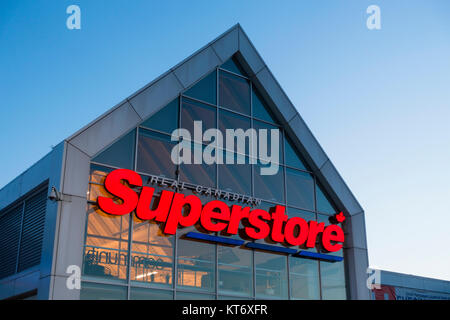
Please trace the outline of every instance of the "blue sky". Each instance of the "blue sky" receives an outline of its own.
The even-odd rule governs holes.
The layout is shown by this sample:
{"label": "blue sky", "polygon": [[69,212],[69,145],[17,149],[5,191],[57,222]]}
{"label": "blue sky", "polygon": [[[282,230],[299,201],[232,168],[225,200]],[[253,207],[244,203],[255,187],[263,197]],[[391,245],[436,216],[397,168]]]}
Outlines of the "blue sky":
{"label": "blue sky", "polygon": [[[55,145],[123,99],[222,33],[236,23],[240,23],[365,210],[370,264],[378,268],[450,280],[450,233],[448,228],[450,191],[450,21],[450,2],[445,0],[297,1],[233,1],[104,1],[43,1],[3,0],[0,4],[0,146],[1,152],[0,188],[47,153]],[[66,9],[71,3],[81,7],[81,30],[68,30]],[[381,30],[368,30],[366,9],[371,3],[381,7]]]}

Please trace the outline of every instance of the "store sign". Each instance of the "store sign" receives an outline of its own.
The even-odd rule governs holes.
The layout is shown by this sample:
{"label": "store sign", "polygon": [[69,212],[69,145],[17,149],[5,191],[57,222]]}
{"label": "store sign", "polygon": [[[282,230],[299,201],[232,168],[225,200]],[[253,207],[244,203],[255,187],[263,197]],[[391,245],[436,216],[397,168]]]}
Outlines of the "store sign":
{"label": "store sign", "polygon": [[[344,233],[341,227],[336,224],[325,226],[324,222],[306,221],[299,217],[287,218],[284,206],[276,205],[274,212],[270,213],[265,210],[237,205],[230,206],[221,200],[213,200],[203,205],[199,197],[195,195],[186,195],[182,193],[166,190],[162,191],[157,207],[153,211],[150,207],[155,190],[153,187],[144,186],[141,176],[132,170],[124,169],[117,169],[108,174],[104,182],[106,190],[114,196],[122,199],[119,203],[108,197],[99,196],[97,200],[100,209],[109,214],[116,215],[124,215],[135,211],[138,218],[142,220],[152,220],[165,223],[163,232],[167,234],[175,234],[178,226],[187,227],[200,223],[202,227],[208,231],[215,232],[224,231],[228,234],[233,235],[237,234],[241,220],[246,219],[248,226],[244,228],[246,235],[254,240],[263,239],[270,236],[273,241],[281,243],[285,242],[294,246],[305,246],[309,248],[314,248],[319,234],[324,249],[330,252],[340,251],[344,241]],[[337,222],[343,222],[345,218],[341,211],[335,218]],[[131,187],[142,187],[140,193],[135,192]],[[188,212],[184,211],[185,206],[189,206]]]}

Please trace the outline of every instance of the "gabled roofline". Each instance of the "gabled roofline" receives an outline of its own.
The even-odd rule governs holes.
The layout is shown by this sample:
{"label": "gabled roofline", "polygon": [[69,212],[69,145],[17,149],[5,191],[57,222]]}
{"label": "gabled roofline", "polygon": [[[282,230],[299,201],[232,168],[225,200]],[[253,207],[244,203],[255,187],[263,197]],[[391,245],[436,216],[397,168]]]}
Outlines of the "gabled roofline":
{"label": "gabled roofline", "polygon": [[261,93],[285,128],[296,147],[303,152],[309,165],[319,177],[320,181],[336,203],[345,209],[349,215],[355,215],[363,212],[362,208],[312,133],[288,97],[279,84],[240,25],[236,24],[221,35],[119,103],[65,140],[83,152],[90,157],[95,155],[118,138],[160,109],[201,78],[235,54]]}
{"label": "gabled roofline", "polygon": [[[65,153],[63,167],[61,192],[72,196],[72,203],[63,203],[58,216],[60,220],[57,235],[59,251],[55,253],[54,264],[55,274],[65,275],[65,265],[81,265],[84,229],[84,211],[86,207],[86,187],[89,183],[90,159],[166,105],[188,88],[231,57],[235,55],[288,134],[295,146],[304,154],[306,161],[325,190],[348,218],[343,226],[347,237],[344,244],[345,270],[348,280],[347,284],[350,299],[369,299],[370,295],[366,285],[368,260],[364,216],[363,210],[275,78],[239,24],[237,24],[220,36],[118,104],[64,141]],[[53,282],[50,297],[59,297],[62,293],[58,293],[57,279]],[[74,298],[79,298],[79,293],[69,289],[63,293]],[[71,229],[71,236],[67,237],[62,231]]]}

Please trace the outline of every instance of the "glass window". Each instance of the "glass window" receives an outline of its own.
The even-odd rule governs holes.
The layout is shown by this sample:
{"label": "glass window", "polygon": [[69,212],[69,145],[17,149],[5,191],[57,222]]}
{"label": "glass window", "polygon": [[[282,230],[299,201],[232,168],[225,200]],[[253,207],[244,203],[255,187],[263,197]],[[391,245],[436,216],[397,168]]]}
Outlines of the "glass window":
{"label": "glass window", "polygon": [[344,265],[343,261],[334,263],[322,261],[320,263],[321,280],[322,290],[322,299],[327,300],[343,300],[347,298],[346,294],[345,277]]}
{"label": "glass window", "polygon": [[85,282],[82,282],[80,293],[80,299],[83,300],[127,300],[127,286],[117,286],[105,284]]}
{"label": "glass window", "polygon": [[162,225],[155,223],[155,221],[142,221],[133,214],[132,253],[131,257],[130,278],[133,281],[150,283],[155,285],[168,287],[172,286],[173,276],[173,248],[174,236],[170,236],[163,233],[161,229]]}
{"label": "glass window", "polygon": [[[194,143],[187,141],[182,142],[191,145],[191,157],[190,164],[182,163],[180,173],[180,180],[184,182],[201,185],[203,186],[214,187],[216,186],[216,165],[214,164],[211,165],[207,164],[203,161],[203,157],[201,158],[202,164],[194,164],[194,156],[196,152],[200,152],[202,156],[205,150],[206,146]],[[212,156],[215,156],[215,152],[214,150]]]}
{"label": "glass window", "polygon": [[130,300],[173,300],[173,292],[168,290],[159,290],[152,288],[135,287],[131,287],[130,290]]}
{"label": "glass window", "polygon": [[234,164],[219,164],[218,166],[219,174],[218,172],[219,185],[219,189],[235,193],[247,195],[251,195],[251,170],[252,166],[249,162],[249,158],[243,155],[223,151],[223,155],[224,163],[227,157],[234,160],[233,161]]}
{"label": "glass window", "polygon": [[178,121],[179,99],[177,98],[171,102],[166,106],[154,114],[148,119],[141,124],[141,126],[172,134],[173,130],[178,129]]}
{"label": "glass window", "polygon": [[287,257],[284,255],[280,255],[272,253],[268,253],[255,251],[254,254],[256,275],[256,298],[269,299],[278,299],[276,298],[286,299],[288,294],[287,293]]}
{"label": "glass window", "polygon": [[216,103],[217,79],[216,72],[214,71],[204,78],[198,82],[192,87],[185,92],[184,95],[197,99],[213,104],[217,104]]}
{"label": "glass window", "polygon": [[283,171],[283,167],[279,166],[278,171],[275,175],[262,175],[261,172],[262,165],[258,164],[259,165],[253,165],[254,173],[254,187],[255,197],[266,200],[275,202],[284,203],[284,186]]}
{"label": "glass window", "polygon": [[92,159],[92,161],[117,167],[121,168],[132,169],[134,168],[134,157],[136,130],[133,130],[130,132]]}
{"label": "glass window", "polygon": [[[251,140],[250,141],[251,135],[250,136],[251,131],[248,131],[249,136],[245,136],[245,139],[239,140],[233,136],[234,140],[227,139],[226,129],[231,129],[235,130],[237,129],[241,129],[246,133],[251,126],[251,122],[249,118],[242,116],[236,114],[225,110],[219,110],[219,128],[222,134],[223,138],[223,148],[233,152],[237,152],[242,153],[249,155],[250,146]],[[233,142],[233,147],[228,147],[226,143],[230,143]],[[239,147],[242,143],[243,147]],[[258,156],[255,153],[254,157]]]}
{"label": "glass window", "polygon": [[253,291],[252,280],[252,251],[239,247],[235,247],[220,245],[218,245],[218,267],[219,287],[218,289],[219,293],[230,294],[234,294],[246,296],[251,296]]}
{"label": "glass window", "polygon": [[103,196],[115,198],[104,188],[104,181],[108,173],[115,169],[107,168],[102,166],[91,164],[91,170],[89,180],[89,189],[87,195],[87,200],[96,202],[98,196]]}
{"label": "glass window", "polygon": [[88,205],[87,216],[87,224],[84,257],[83,274],[91,276],[113,279],[127,279],[128,253],[129,215],[120,216],[110,215],[103,212],[94,205]]}
{"label": "glass window", "polygon": [[305,172],[292,169],[286,167],[287,191],[287,203],[290,205],[307,209],[314,210],[314,180],[311,174]]}
{"label": "glass window", "polygon": [[273,123],[276,123],[271,113],[266,105],[263,101],[259,94],[254,90],[252,90],[252,107],[253,117],[262,120]]}
{"label": "glass window", "polygon": [[[182,103],[181,127],[188,130],[191,136],[192,140],[200,143],[203,139],[203,132],[211,128],[216,128],[216,108],[195,101],[187,98],[183,98]],[[202,127],[202,137],[198,138],[194,137],[194,121],[201,121]]]}
{"label": "glass window", "polygon": [[315,300],[320,299],[319,280],[319,268],[318,261],[294,257],[290,256],[289,259],[290,285],[291,295],[291,299],[308,299]]}
{"label": "glass window", "polygon": [[[199,225],[177,230],[180,236],[178,241],[177,256],[177,268],[178,272],[177,279],[177,283],[178,287],[197,289],[211,292],[215,291],[215,244],[199,241],[194,241],[183,237],[183,235],[191,231],[196,232],[202,229]],[[179,297],[177,293],[177,300]]]}
{"label": "glass window", "polygon": [[336,213],[337,213],[337,211],[322,190],[320,186],[316,185],[317,208],[319,212],[327,213],[332,215]]}
{"label": "glass window", "polygon": [[[285,247],[285,243],[276,242],[272,240],[271,233],[269,233],[265,238],[261,239],[253,240],[254,242],[259,243],[272,245],[274,246]],[[278,204],[271,203],[266,201],[262,201],[259,205],[254,208],[257,209],[261,209],[266,211],[271,214],[275,212],[276,206]]]}
{"label": "glass window", "polygon": [[307,169],[297,152],[295,151],[293,146],[291,142],[287,139],[285,139],[285,158],[286,156],[285,163],[286,165],[292,167],[297,168],[303,170],[307,170]]}
{"label": "glass window", "polygon": [[[316,218],[316,214],[313,212],[311,212],[295,208],[289,207],[287,209],[287,213],[289,217],[290,218],[294,217],[298,217],[303,218],[306,222],[313,221],[317,221]],[[317,245],[313,248],[309,248],[304,244],[298,248],[302,250],[317,252]]]}
{"label": "glass window", "polygon": [[254,299],[249,297],[233,296],[224,296],[220,295],[222,296],[218,296],[218,300],[252,300]]}
{"label": "glass window", "polygon": [[176,300],[215,300],[215,295],[208,294],[204,294],[189,292],[185,292],[177,291],[176,294]]}
{"label": "glass window", "polygon": [[[253,127],[257,130],[258,140],[258,160],[270,160],[277,163],[283,163],[282,140],[282,133],[279,127],[265,123],[260,121],[254,120],[253,123]],[[278,141],[272,139],[272,130],[278,131]],[[267,147],[265,152],[260,151],[260,147],[261,143],[265,143]],[[260,130],[265,130],[266,134],[264,136]]]}
{"label": "glass window", "polygon": [[176,165],[172,162],[171,155],[172,149],[178,143],[170,141],[170,137],[163,134],[158,133],[143,129],[139,129],[139,137],[137,157],[137,170],[141,172],[161,176],[168,178],[175,179],[176,177]]}
{"label": "glass window", "polygon": [[242,68],[235,58],[233,57],[232,57],[223,64],[222,63],[221,68],[232,72],[243,76],[247,76],[246,75]]}
{"label": "glass window", "polygon": [[250,114],[250,89],[249,82],[245,79],[231,74],[227,72],[221,71],[219,77],[220,75],[219,86],[219,105],[221,106],[240,113],[248,115]]}

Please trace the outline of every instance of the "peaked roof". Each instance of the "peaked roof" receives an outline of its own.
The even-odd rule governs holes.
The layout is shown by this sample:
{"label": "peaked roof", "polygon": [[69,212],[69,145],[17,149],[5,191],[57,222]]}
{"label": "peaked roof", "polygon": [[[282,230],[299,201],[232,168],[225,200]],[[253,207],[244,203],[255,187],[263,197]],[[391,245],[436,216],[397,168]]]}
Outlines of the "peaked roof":
{"label": "peaked roof", "polygon": [[333,201],[348,215],[363,214],[363,210],[309,129],[300,115],[283,90],[239,24],[236,25],[184,60],[112,108],[64,141],[80,150],[91,158],[102,150],[165,106],[181,93],[234,55],[242,66],[291,139],[295,147],[301,151],[307,162]]}

